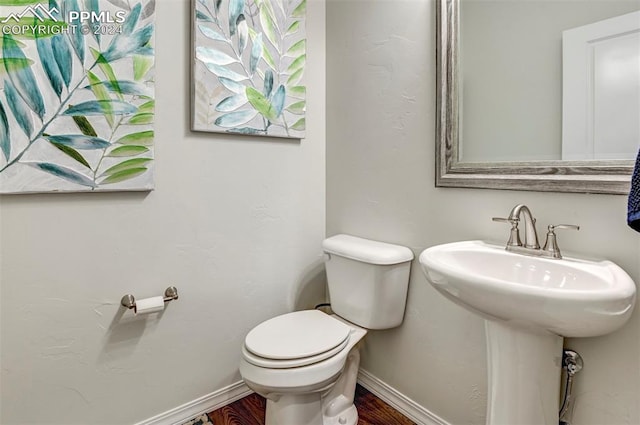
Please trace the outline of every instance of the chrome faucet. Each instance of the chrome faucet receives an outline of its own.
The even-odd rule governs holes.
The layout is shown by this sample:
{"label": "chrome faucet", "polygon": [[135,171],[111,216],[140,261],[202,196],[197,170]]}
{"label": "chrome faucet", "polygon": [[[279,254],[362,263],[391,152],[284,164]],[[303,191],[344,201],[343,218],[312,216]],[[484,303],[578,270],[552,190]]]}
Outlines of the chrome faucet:
{"label": "chrome faucet", "polygon": [[514,220],[519,221],[521,215],[523,215],[525,228],[524,241],[524,248],[539,249],[540,247],[535,225],[536,221],[532,216],[530,209],[525,204],[518,204],[510,211],[509,220]]}
{"label": "chrome faucet", "polygon": [[[511,224],[510,236],[505,249],[511,251],[527,255],[549,257],[559,259],[562,257],[556,238],[555,229],[572,229],[579,230],[579,226],[575,225],[549,225],[544,249],[540,247],[536,229],[536,221],[528,207],[523,204],[518,204],[511,211],[508,218],[493,217],[492,221],[503,222]],[[525,226],[524,245],[520,238],[518,225],[522,219]]]}

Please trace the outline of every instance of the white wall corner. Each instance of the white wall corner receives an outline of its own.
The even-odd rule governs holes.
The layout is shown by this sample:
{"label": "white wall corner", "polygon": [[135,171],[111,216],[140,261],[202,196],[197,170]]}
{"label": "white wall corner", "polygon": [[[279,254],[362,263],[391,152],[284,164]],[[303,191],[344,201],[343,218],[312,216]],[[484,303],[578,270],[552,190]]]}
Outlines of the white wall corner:
{"label": "white wall corner", "polygon": [[451,425],[446,421],[419,404],[398,391],[370,373],[366,370],[360,369],[358,377],[358,383],[385,402],[414,422],[419,425]]}
{"label": "white wall corner", "polygon": [[202,414],[216,410],[253,393],[246,385],[243,381],[240,381],[174,408],[150,418],[137,423],[134,425],[180,425]]}

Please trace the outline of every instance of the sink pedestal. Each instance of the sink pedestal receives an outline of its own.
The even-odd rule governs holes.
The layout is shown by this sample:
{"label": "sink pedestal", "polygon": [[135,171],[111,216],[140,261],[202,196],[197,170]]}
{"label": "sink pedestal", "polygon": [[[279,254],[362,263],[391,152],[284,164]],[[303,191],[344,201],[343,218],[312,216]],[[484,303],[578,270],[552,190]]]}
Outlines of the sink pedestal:
{"label": "sink pedestal", "polygon": [[537,333],[491,320],[485,320],[488,366],[488,388],[487,425],[559,425],[559,399],[563,343],[562,337],[548,333]]}

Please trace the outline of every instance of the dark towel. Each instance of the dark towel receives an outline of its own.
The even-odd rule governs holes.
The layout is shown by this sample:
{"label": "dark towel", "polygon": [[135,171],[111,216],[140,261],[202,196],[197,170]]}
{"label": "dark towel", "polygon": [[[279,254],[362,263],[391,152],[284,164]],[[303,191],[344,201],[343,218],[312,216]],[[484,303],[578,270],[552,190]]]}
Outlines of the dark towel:
{"label": "dark towel", "polygon": [[639,150],[631,182],[631,188],[628,201],[628,212],[627,219],[628,225],[636,231],[640,232],[640,152]]}

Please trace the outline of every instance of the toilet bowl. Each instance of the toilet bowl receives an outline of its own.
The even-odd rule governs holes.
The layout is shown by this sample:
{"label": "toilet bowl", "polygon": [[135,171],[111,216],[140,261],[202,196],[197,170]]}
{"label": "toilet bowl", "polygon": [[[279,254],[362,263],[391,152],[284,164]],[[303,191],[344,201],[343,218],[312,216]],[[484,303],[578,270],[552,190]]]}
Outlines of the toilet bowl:
{"label": "toilet bowl", "polygon": [[357,410],[353,403],[360,358],[358,346],[370,329],[386,329],[399,326],[402,322],[406,301],[410,264],[414,254],[405,247],[344,235],[338,235],[327,239],[323,243],[326,260],[328,286],[332,309],[336,314],[330,315],[317,310],[305,310],[280,315],[258,325],[246,335],[240,363],[240,372],[246,384],[253,390],[267,399],[265,425],[356,425],[358,418]]}
{"label": "toilet bowl", "polygon": [[[268,420],[265,425],[326,425],[330,424],[353,425],[357,424],[357,414],[353,405],[353,399],[359,363],[358,344],[368,332],[364,329],[349,323],[334,315],[329,315],[317,310],[305,310],[282,315],[261,324],[248,335],[243,347],[240,372],[247,385],[253,390],[267,399]],[[274,350],[268,350],[269,345],[260,346],[260,340],[269,340]],[[318,341],[311,341],[314,335],[318,337]]]}

